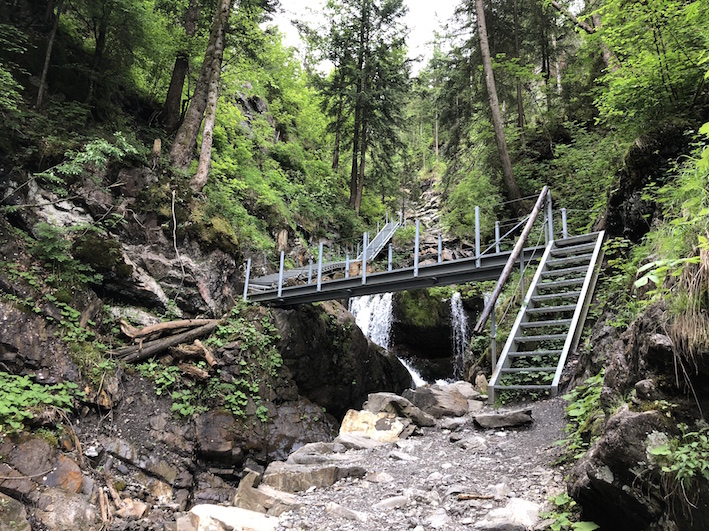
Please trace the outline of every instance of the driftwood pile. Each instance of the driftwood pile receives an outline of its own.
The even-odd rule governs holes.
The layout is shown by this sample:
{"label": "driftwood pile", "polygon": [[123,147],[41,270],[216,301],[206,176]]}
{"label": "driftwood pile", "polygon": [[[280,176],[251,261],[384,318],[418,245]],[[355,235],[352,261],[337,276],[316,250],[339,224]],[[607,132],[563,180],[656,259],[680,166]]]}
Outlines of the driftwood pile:
{"label": "driftwood pile", "polygon": [[[137,344],[112,351],[115,358],[130,363],[134,363],[148,359],[169,349],[171,355],[177,358],[202,357],[210,366],[214,366],[216,362],[212,352],[198,339],[212,333],[222,321],[215,319],[189,319],[173,321],[147,326],[139,329],[132,326],[125,320],[121,320],[121,330],[125,335],[134,340]],[[204,379],[209,378],[207,372],[193,365],[180,364],[181,369],[186,373],[198,379]]]}

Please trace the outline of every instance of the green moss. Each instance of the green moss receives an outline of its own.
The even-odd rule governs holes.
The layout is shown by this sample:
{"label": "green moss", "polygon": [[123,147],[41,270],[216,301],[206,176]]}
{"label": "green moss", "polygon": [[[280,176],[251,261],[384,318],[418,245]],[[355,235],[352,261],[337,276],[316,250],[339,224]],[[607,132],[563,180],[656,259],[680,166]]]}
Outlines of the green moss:
{"label": "green moss", "polygon": [[409,325],[421,328],[432,328],[438,326],[445,325],[447,322],[448,301],[444,298],[433,295],[427,290],[410,290],[412,291],[401,292],[396,295],[396,306],[399,319],[403,322]]}

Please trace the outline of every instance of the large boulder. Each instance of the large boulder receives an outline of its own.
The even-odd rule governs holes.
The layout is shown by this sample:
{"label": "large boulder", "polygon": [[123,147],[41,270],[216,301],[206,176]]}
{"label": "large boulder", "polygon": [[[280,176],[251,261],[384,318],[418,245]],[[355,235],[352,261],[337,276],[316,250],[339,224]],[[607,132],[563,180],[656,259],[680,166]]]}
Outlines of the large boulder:
{"label": "large boulder", "polygon": [[275,309],[273,314],[280,336],[279,348],[285,364],[290,370],[301,394],[341,419],[349,409],[360,409],[369,394],[380,391],[389,391],[399,394],[413,384],[410,374],[397,358],[368,340],[357,326],[351,314],[338,302],[326,302],[318,305],[302,306],[296,309]]}
{"label": "large boulder", "polygon": [[465,416],[468,412],[468,401],[454,385],[441,385],[435,384],[419,387],[414,390],[408,390],[404,393],[404,397],[411,401],[413,404],[428,414],[436,418],[440,418],[446,416]]}

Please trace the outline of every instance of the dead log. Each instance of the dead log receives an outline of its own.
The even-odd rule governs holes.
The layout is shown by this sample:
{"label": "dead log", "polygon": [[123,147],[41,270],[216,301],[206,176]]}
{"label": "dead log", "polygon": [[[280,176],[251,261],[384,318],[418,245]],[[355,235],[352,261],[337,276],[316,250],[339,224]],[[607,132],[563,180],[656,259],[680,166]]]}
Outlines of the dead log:
{"label": "dead log", "polygon": [[147,326],[140,329],[132,326],[125,320],[121,318],[120,323],[122,332],[127,336],[134,339],[144,338],[149,335],[168,330],[174,330],[184,328],[195,328],[209,323],[219,321],[212,319],[193,319],[170,321]]}
{"label": "dead log", "polygon": [[178,367],[182,372],[184,374],[192,377],[199,380],[205,380],[209,379],[209,374],[207,371],[200,368],[194,365],[183,363],[179,363]]}
{"label": "dead log", "polygon": [[179,345],[170,348],[170,353],[179,358],[192,357],[202,357],[212,368],[217,363],[210,349],[207,348],[198,338],[192,345]]}
{"label": "dead log", "polygon": [[135,346],[128,349],[122,349],[113,353],[117,357],[128,363],[133,363],[144,360],[181,343],[189,342],[209,334],[220,324],[220,321],[215,320],[198,328],[172,336],[151,341],[146,343],[141,346]]}

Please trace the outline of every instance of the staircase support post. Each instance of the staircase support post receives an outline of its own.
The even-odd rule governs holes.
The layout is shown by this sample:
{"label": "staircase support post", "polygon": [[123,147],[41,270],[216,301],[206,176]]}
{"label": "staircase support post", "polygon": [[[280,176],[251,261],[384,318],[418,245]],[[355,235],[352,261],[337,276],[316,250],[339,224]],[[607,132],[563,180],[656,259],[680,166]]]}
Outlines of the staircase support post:
{"label": "staircase support post", "polygon": [[494,304],[491,313],[491,361],[493,369],[497,366],[497,355],[496,334],[497,330],[496,321],[496,317],[495,306]]}
{"label": "staircase support post", "polygon": [[499,221],[495,221],[495,245],[496,253],[500,254],[500,225]]}
{"label": "staircase support post", "polygon": [[308,284],[311,284],[312,280],[313,266],[312,258],[309,258],[309,265],[308,280]]}
{"label": "staircase support post", "polygon": [[243,294],[243,299],[245,303],[247,300],[247,295],[250,277],[251,265],[251,259],[250,257],[247,261],[244,289]]}
{"label": "staircase support post", "polygon": [[437,262],[440,263],[442,262],[442,236],[439,232],[438,239],[438,258]]}
{"label": "staircase support post", "polygon": [[322,283],[322,275],[323,253],[323,242],[320,242],[319,245],[318,269],[317,276],[317,292],[321,291]]}
{"label": "staircase support post", "polygon": [[480,210],[479,206],[475,206],[475,245],[476,267],[480,268],[481,263],[480,254]]}
{"label": "staircase support post", "polygon": [[284,268],[284,258],[285,254],[284,250],[282,250],[280,256],[279,276],[278,287],[278,297],[281,297],[282,293],[283,278]]}
{"label": "staircase support post", "polygon": [[349,271],[350,267],[350,257],[349,252],[346,253],[345,270],[345,278],[348,279],[349,279],[350,275]]}
{"label": "staircase support post", "polygon": [[420,226],[420,221],[416,220],[415,238],[414,261],[414,277],[418,277],[419,261],[419,248]]}
{"label": "staircase support post", "polygon": [[519,258],[520,262],[520,279],[521,293],[523,297],[524,295],[526,290],[525,289],[525,281],[524,277],[525,269],[524,256],[522,251]]}
{"label": "staircase support post", "polygon": [[392,261],[393,255],[393,249],[392,244],[389,244],[388,249],[388,271],[391,272],[392,270],[392,265],[393,259]]}

